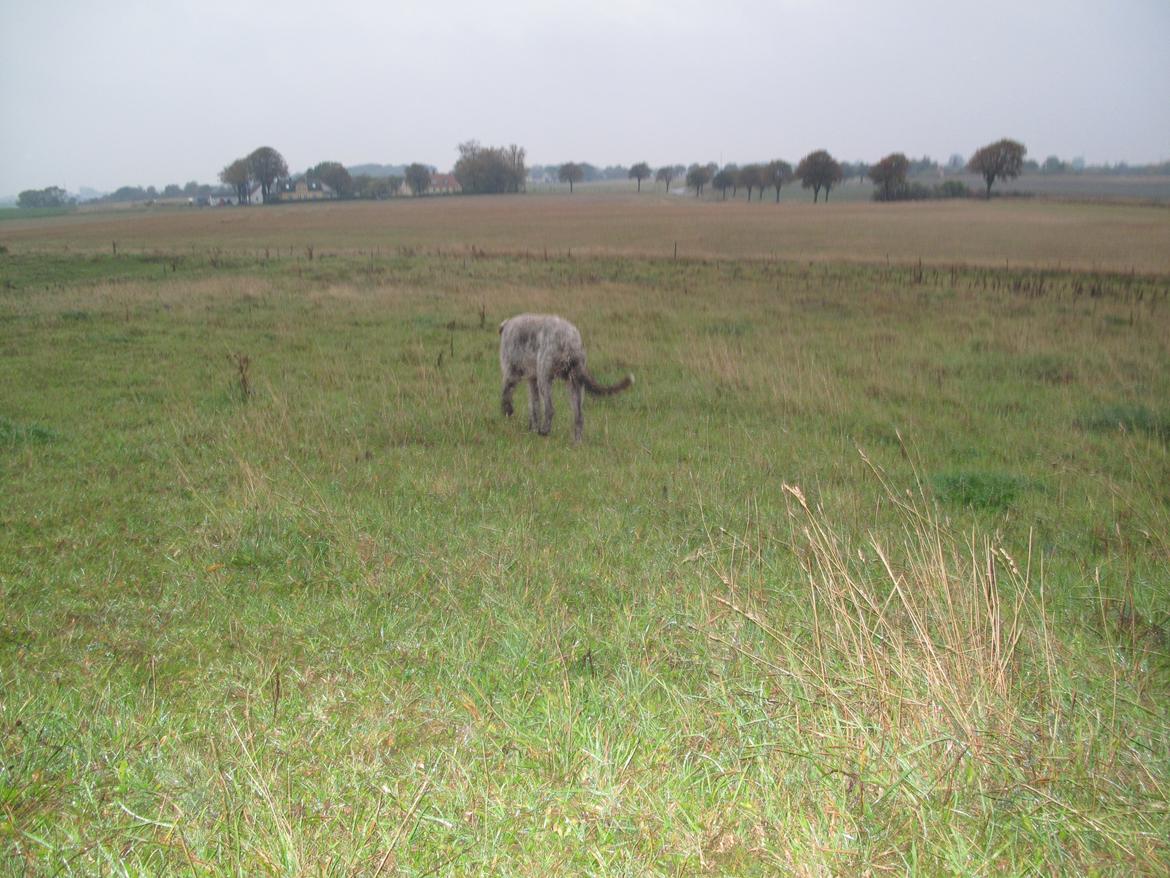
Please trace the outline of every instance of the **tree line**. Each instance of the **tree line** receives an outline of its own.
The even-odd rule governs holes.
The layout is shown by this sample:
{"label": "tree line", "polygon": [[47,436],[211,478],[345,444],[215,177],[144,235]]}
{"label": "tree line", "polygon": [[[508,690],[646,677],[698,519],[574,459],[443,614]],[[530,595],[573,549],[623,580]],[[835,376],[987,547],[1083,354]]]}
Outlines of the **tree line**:
{"label": "tree line", "polygon": [[[969,172],[982,176],[988,198],[996,181],[1014,179],[1022,173],[1061,174],[1170,174],[1170,162],[1141,166],[1119,165],[1088,166],[1080,158],[1067,162],[1050,155],[1042,164],[1027,159],[1025,146],[1008,138],[979,148],[968,161],[954,153],[943,167],[926,156],[915,160],[900,152],[888,154],[875,164],[840,162],[823,149],[808,154],[794,167],[784,160],[718,167],[715,163],[652,167],[646,162],[600,168],[587,162],[570,161],[559,165],[526,167],[526,150],[514,143],[504,147],[483,146],[473,139],[458,145],[459,156],[452,174],[467,194],[514,193],[523,191],[527,182],[554,179],[568,184],[572,194],[577,183],[601,180],[635,179],[639,193],[645,180],[664,184],[667,191],[677,179],[701,197],[711,187],[724,198],[737,196],[741,190],[762,200],[767,190],[774,190],[778,202],[782,187],[797,180],[819,201],[822,191],[827,201],[833,188],[846,179],[870,179],[874,184],[874,200],[882,201],[971,196],[971,191],[963,181],[949,180],[931,186],[910,178],[930,171]],[[275,200],[280,184],[292,181],[286,161],[278,151],[265,145],[228,164],[218,173],[223,189],[191,181],[185,185],[169,184],[160,191],[153,187],[124,186],[100,199],[112,201],[148,201],[160,198],[206,198],[231,194],[240,203]],[[379,174],[353,173],[337,161],[322,161],[300,175],[311,183],[325,184],[339,198],[380,199],[397,195],[404,187],[416,196],[431,191],[435,167],[421,163],[395,167],[403,173]],[[17,205],[32,208],[68,207],[77,201],[58,186],[20,192]]]}

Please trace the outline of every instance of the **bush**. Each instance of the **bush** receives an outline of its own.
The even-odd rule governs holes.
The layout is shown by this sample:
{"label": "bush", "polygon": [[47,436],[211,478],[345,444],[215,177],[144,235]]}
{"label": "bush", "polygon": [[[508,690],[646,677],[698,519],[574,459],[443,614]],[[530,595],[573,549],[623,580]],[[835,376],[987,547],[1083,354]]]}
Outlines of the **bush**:
{"label": "bush", "polygon": [[882,188],[875,188],[872,200],[881,202],[886,201],[924,200],[952,198],[967,198],[972,197],[973,193],[965,183],[957,180],[949,180],[933,186],[918,182],[909,182],[894,189],[887,194]]}
{"label": "bush", "polygon": [[972,190],[964,183],[958,180],[948,180],[935,187],[936,191],[936,197],[943,198],[969,198],[973,196]]}

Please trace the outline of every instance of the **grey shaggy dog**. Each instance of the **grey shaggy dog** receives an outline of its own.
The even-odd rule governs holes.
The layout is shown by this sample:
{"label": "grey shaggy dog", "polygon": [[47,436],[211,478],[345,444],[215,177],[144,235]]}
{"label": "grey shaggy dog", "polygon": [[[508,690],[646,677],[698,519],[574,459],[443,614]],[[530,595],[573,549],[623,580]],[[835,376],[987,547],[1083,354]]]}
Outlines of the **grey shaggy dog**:
{"label": "grey shaggy dog", "polygon": [[615,385],[599,385],[586,369],[586,356],[579,331],[572,323],[556,315],[520,314],[500,323],[500,362],[503,382],[501,404],[503,414],[510,417],[514,411],[512,401],[513,391],[520,380],[527,379],[529,384],[529,428],[545,436],[550,432],[554,410],[551,390],[553,381],[558,378],[567,380],[574,416],[574,442],[580,442],[583,434],[582,389],[596,395],[613,395],[634,384],[634,376],[628,375]]}

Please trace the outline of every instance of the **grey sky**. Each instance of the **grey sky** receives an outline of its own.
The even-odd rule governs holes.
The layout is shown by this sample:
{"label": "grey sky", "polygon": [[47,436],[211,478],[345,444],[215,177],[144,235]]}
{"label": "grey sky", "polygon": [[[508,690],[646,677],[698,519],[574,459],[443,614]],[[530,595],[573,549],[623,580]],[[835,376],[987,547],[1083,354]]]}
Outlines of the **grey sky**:
{"label": "grey sky", "polygon": [[611,164],[797,159],[822,146],[842,160],[874,160],[893,150],[942,160],[1007,135],[1027,144],[1029,155],[1138,163],[1170,159],[1170,0],[982,0],[978,2],[817,0],[602,0],[590,3],[435,0],[423,2],[192,0],[0,0],[0,195],[52,185],[101,187],[213,181],[222,166],[264,144],[280,150],[294,171],[321,161],[454,164],[457,143],[473,137],[486,144],[520,143],[533,164],[572,160]]}

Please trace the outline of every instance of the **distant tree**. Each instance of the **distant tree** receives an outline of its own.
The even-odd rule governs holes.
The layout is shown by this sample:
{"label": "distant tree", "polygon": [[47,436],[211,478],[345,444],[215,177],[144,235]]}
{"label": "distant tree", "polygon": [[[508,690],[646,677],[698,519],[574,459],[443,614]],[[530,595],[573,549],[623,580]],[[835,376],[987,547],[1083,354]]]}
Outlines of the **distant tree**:
{"label": "distant tree", "polygon": [[143,200],[147,198],[147,191],[141,187],[135,186],[121,186],[107,197],[109,201],[118,202],[126,202],[130,201]]}
{"label": "distant tree", "polygon": [[963,170],[966,164],[966,159],[961,154],[955,153],[949,157],[946,166],[946,170],[950,172],[959,172]]}
{"label": "distant tree", "polygon": [[222,183],[235,189],[238,203],[243,204],[247,203],[249,199],[249,165],[247,159],[241,158],[226,166],[219,174],[219,178]]}
{"label": "distant tree", "polygon": [[722,198],[726,199],[727,190],[732,188],[735,184],[735,173],[727,168],[724,168],[717,172],[713,177],[710,184],[716,189],[720,191]]}
{"label": "distant tree", "polygon": [[163,198],[180,198],[183,194],[183,188],[176,184],[167,184],[164,188],[162,194]]}
{"label": "distant tree", "polygon": [[652,172],[650,166],[645,162],[639,162],[631,167],[628,172],[628,177],[637,180],[638,192],[640,192],[640,187],[642,180],[650,177]]}
{"label": "distant tree", "polygon": [[686,183],[689,188],[695,189],[696,197],[700,197],[706,185],[714,177],[714,172],[711,166],[706,166],[694,164],[687,170]]}
{"label": "distant tree", "polygon": [[356,198],[371,199],[384,199],[395,195],[401,188],[404,181],[403,177],[395,175],[374,177],[370,175],[355,175],[353,179],[354,194]]}
{"label": "distant tree", "polygon": [[249,177],[261,186],[262,199],[266,204],[270,199],[272,188],[277,180],[287,177],[289,172],[286,162],[279,152],[272,148],[264,146],[254,150],[247,158],[247,164]]}
{"label": "distant tree", "polygon": [[902,153],[894,153],[886,156],[869,170],[869,177],[879,189],[878,200],[889,201],[897,197],[905,187],[910,164],[909,159]]}
{"label": "distant tree", "polygon": [[464,193],[473,194],[502,193],[517,193],[521,191],[528,173],[525,165],[526,151],[514,143],[507,147],[484,147],[473,139],[457,145],[460,155],[454,169],[454,175],[459,181]]}
{"label": "distant tree", "polygon": [[1068,170],[1068,166],[1058,157],[1053,155],[1046,158],[1040,169],[1047,174],[1063,173]]}
{"label": "distant tree", "polygon": [[505,149],[501,148],[504,160],[510,171],[507,192],[518,193],[523,191],[527,177],[526,156],[526,150],[522,147],[513,143]]}
{"label": "distant tree", "polygon": [[406,168],[405,175],[405,182],[407,186],[415,196],[421,196],[430,188],[431,182],[431,171],[429,167],[419,163],[412,163]]}
{"label": "distant tree", "polygon": [[740,167],[735,163],[727,163],[723,169],[729,173],[732,181],[732,198],[737,196],[740,183]]}
{"label": "distant tree", "polygon": [[562,182],[568,182],[570,186],[570,192],[572,195],[574,183],[579,182],[585,177],[585,168],[580,164],[573,162],[568,162],[559,166],[558,175],[558,179]]}
{"label": "distant tree", "polygon": [[773,187],[776,191],[776,203],[780,201],[780,191],[782,186],[793,179],[793,170],[790,164],[781,160],[775,160],[765,165],[763,171],[763,187]]}
{"label": "distant tree", "polygon": [[18,208],[53,208],[66,206],[72,203],[71,199],[63,188],[54,186],[38,190],[26,190],[19,193],[17,200]]}
{"label": "distant tree", "polygon": [[747,191],[747,200],[751,202],[752,190],[759,187],[761,200],[764,186],[763,181],[763,174],[761,166],[757,164],[749,164],[740,169],[738,176],[738,181]]}
{"label": "distant tree", "polygon": [[354,193],[354,182],[349,172],[341,163],[330,161],[323,161],[307,171],[307,177],[325,184],[340,198],[352,198]]}
{"label": "distant tree", "polygon": [[1013,179],[1019,176],[1023,166],[1026,147],[1021,143],[1008,139],[1003,139],[978,149],[967,164],[969,170],[982,176],[986,184],[986,197],[990,199],[992,186],[997,179]]}
{"label": "distant tree", "polygon": [[673,166],[663,166],[656,171],[655,178],[656,182],[664,182],[665,186],[666,192],[669,193],[671,182],[677,174]]}
{"label": "distant tree", "polygon": [[933,159],[925,155],[919,159],[908,160],[910,173],[915,174],[924,174],[938,171],[938,164]]}
{"label": "distant tree", "polygon": [[833,185],[842,179],[843,174],[841,166],[826,150],[818,150],[805,156],[798,165],[795,173],[801,180],[803,188],[814,188],[814,204],[819,200],[819,191],[823,188],[826,192],[826,202]]}
{"label": "distant tree", "polygon": [[190,196],[198,195],[200,191],[200,184],[196,181],[193,180],[186,183],[183,188],[183,194]]}

